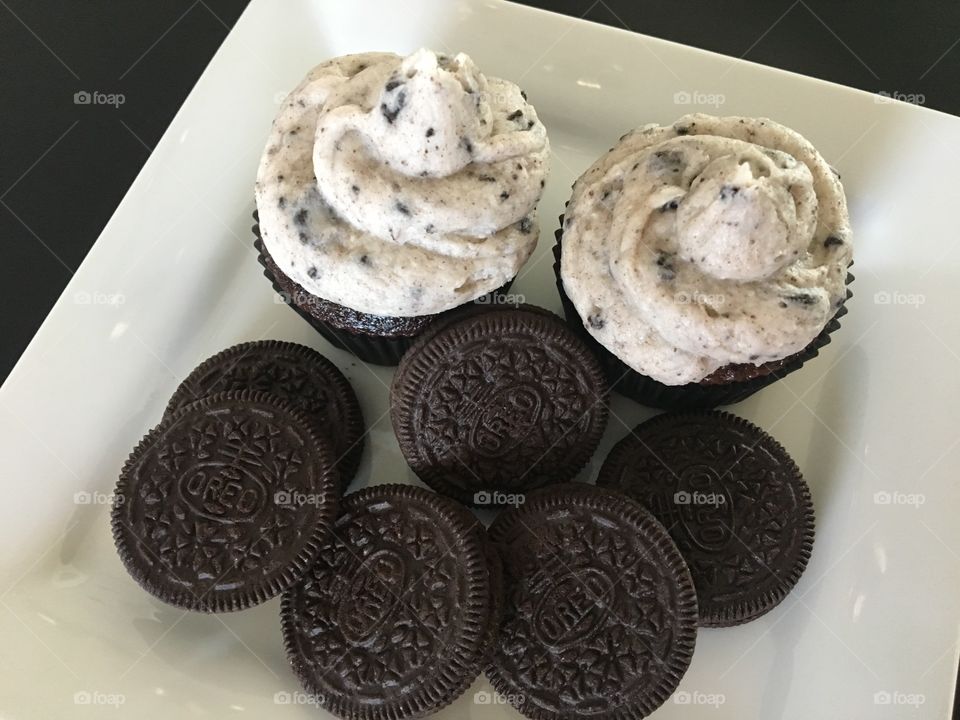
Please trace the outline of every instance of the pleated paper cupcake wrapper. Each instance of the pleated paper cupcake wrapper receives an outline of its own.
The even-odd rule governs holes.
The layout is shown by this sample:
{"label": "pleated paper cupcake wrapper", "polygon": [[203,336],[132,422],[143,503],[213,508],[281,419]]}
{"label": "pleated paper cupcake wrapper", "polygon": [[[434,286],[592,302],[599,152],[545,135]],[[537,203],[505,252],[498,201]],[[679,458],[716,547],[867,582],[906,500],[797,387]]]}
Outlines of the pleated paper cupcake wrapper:
{"label": "pleated paper cupcake wrapper", "polygon": [[[848,311],[844,303],[817,337],[805,348],[778,369],[752,379],[712,385],[693,383],[677,386],[665,385],[630,368],[593,337],[586,329],[579,315],[564,289],[561,272],[563,216],[560,216],[560,228],[555,232],[556,242],[553,249],[556,283],[567,322],[578,332],[598,356],[613,390],[645,406],[671,411],[706,409],[739,403],[798,369],[815,357],[831,340],[831,334],[840,328],[840,320]],[[848,287],[855,277],[848,273],[846,280],[848,288],[845,303],[853,296]]]}
{"label": "pleated paper cupcake wrapper", "polygon": [[[252,228],[255,238],[254,245],[258,252],[258,261],[262,267],[264,276],[270,281],[274,289],[294,311],[335,347],[347,351],[367,363],[386,366],[396,365],[408,349],[435,320],[426,323],[412,334],[377,335],[338,325],[316,315],[312,310],[311,304],[324,302],[312,295],[300,285],[282,273],[264,246],[259,226],[258,212],[254,211],[253,216],[255,223]],[[504,296],[512,283],[512,279],[503,286],[485,296],[488,300],[494,296]],[[455,308],[432,317],[439,319],[459,308]],[[374,320],[375,316],[365,316]]]}

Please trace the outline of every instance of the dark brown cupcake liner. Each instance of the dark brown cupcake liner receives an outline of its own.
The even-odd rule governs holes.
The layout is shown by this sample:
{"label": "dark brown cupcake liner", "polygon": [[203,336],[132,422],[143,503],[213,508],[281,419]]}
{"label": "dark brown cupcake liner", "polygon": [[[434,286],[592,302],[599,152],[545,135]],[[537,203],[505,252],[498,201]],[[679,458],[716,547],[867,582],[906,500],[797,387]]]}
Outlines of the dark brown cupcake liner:
{"label": "dark brown cupcake liner", "polygon": [[849,288],[855,277],[848,272],[846,279],[848,288],[844,302],[815,339],[801,351],[786,359],[781,366],[765,374],[747,380],[713,384],[693,383],[676,386],[665,385],[632,369],[600,343],[587,331],[579,314],[564,289],[561,273],[563,218],[561,214],[559,228],[555,233],[556,242],[553,248],[556,283],[567,322],[579,333],[598,356],[613,390],[645,406],[671,411],[706,409],[739,403],[798,369],[819,354],[820,350],[831,342],[831,335],[840,328],[840,320],[848,311],[846,303],[853,295]]}
{"label": "dark brown cupcake liner", "polygon": [[258,214],[255,210],[252,231],[255,236],[254,245],[258,252],[258,261],[262,267],[264,275],[284,302],[336,348],[347,351],[367,363],[388,366],[396,365],[402,356],[425,329],[439,318],[462,307],[485,304],[484,300],[491,304],[508,292],[513,279],[481,298],[444,312],[433,315],[410,317],[396,317],[378,316],[359,312],[313,295],[285,274],[276,264],[264,245],[260,231]]}

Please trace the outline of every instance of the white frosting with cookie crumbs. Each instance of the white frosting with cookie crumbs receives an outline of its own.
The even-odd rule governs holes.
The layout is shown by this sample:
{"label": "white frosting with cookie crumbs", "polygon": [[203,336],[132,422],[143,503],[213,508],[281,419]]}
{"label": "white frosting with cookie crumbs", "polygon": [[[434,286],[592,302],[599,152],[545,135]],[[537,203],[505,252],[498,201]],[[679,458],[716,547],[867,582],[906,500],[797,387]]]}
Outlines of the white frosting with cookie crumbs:
{"label": "white frosting with cookie crumbs", "polygon": [[564,288],[591,335],[634,370],[669,386],[698,382],[722,366],[741,363],[762,364],[799,352],[820,333],[845,300],[847,269],[852,260],[851,232],[845,196],[838,176],[810,143],[798,133],[770,120],[693,114],[669,126],[648,125],[631,132],[578,179],[564,217],[561,272]]}
{"label": "white frosting with cookie crumbs", "polygon": [[260,228],[265,246],[282,271],[312,294],[361,312],[386,316],[417,316],[441,312],[491,292],[513,278],[535,248],[539,232],[535,213],[548,171],[549,145],[545,129],[521,90],[513,83],[482,75],[467,55],[448,56],[422,49],[407,58],[385,53],[367,53],[336,58],[314,68],[285,101],[274,123],[257,173],[256,194]]}

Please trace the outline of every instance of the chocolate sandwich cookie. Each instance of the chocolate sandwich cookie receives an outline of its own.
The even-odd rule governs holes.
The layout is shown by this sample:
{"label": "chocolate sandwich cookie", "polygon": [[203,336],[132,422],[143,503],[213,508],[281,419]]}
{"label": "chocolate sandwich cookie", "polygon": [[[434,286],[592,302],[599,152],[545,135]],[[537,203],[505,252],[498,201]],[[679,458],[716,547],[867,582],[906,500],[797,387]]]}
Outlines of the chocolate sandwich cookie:
{"label": "chocolate sandwich cookie", "polygon": [[356,395],[350,383],[332,362],[311,348],[290,342],[268,340],[239,344],[212,356],[191,372],[176,390],[167,407],[167,415],[198,399],[221,392],[247,390],[264,392],[289,401],[311,416],[317,428],[331,440],[341,481],[345,489],[356,474],[362,456],[365,432],[362,412]]}
{"label": "chocolate sandwich cookie", "polygon": [[488,563],[488,546],[482,525],[461,506],[425,489],[402,485],[380,485],[347,496],[332,536],[303,580],[283,594],[281,611],[283,635],[289,661],[299,680],[323,708],[341,718],[412,718],[430,715],[459,697],[478,675],[490,651],[499,604],[499,571]]}
{"label": "chocolate sandwich cookie", "polygon": [[505,604],[498,641],[487,675],[495,689],[527,717],[536,720],[564,720],[582,718],[641,719],[655,710],[673,693],[691,661],[697,633],[697,602],[692,580],[681,555],[663,527],[644,508],[620,493],[580,484],[569,484],[533,492],[522,506],[500,513],[489,530],[504,562]]}
{"label": "chocolate sandwich cookie", "polygon": [[586,347],[559,318],[540,308],[524,306],[480,311],[473,309],[427,333],[402,359],[391,388],[391,417],[402,453],[414,472],[434,489],[472,506],[513,505],[518,495],[538,487],[571,479],[589,460],[606,426],[608,391],[600,366]]}
{"label": "chocolate sandwich cookie", "polygon": [[118,552],[129,573],[144,589],[165,602],[186,609],[212,612],[244,609],[277,595],[292,584],[311,566],[335,521],[338,499],[338,480],[330,444],[314,427],[307,415],[290,403],[267,394],[245,391],[218,394],[188,405],[169,415],[138,444],[121,471],[112,512],[112,530]]}
{"label": "chocolate sandwich cookie", "polygon": [[599,472],[598,485],[618,488],[643,504],[665,525],[689,565],[697,591],[701,626],[735,626],[759,617],[779,604],[800,579],[811,553],[814,536],[814,513],[809,489],[798,468],[783,447],[761,429],[740,418],[720,411],[659,415],[637,427],[613,448]]}

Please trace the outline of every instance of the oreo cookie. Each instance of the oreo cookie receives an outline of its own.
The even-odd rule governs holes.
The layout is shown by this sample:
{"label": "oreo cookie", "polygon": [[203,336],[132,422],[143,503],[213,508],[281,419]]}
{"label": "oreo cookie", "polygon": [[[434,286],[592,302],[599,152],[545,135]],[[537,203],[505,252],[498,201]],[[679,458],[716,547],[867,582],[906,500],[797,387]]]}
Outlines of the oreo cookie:
{"label": "oreo cookie", "polygon": [[167,415],[198,399],[221,392],[248,390],[265,392],[291,402],[310,415],[319,431],[331,439],[336,459],[336,466],[345,489],[356,474],[362,456],[365,433],[362,412],[353,388],[337,367],[323,355],[306,346],[288,342],[269,340],[239,344],[212,356],[191,372],[176,390],[167,407]]}
{"label": "oreo cookie", "polygon": [[339,483],[329,442],[315,429],[310,419],[292,404],[268,394],[247,391],[218,394],[186,406],[168,416],[140,442],[123,467],[117,486],[111,520],[116,548],[127,570],[145,590],[167,603],[186,609],[211,612],[237,610],[261,603],[292,585],[312,565],[336,518]]}
{"label": "oreo cookie", "polygon": [[643,718],[665,702],[680,682],[692,658],[697,632],[697,602],[692,580],[681,555],[663,527],[644,508],[620,493],[580,484],[569,484],[533,492],[522,506],[500,513],[488,531],[503,560],[505,589],[504,612],[499,638],[487,675],[495,689],[527,717],[536,720],[567,720],[577,718]]}
{"label": "oreo cookie", "polygon": [[759,428],[738,417],[718,411],[658,415],[637,427],[613,448],[600,470],[597,484],[620,489],[648,508],[667,528],[690,567],[697,591],[701,626],[717,627],[741,624],[761,616],[779,604],[796,584],[809,561],[814,537],[814,513],[809,489],[794,461],[779,443]]}
{"label": "oreo cookie", "polygon": [[342,718],[412,718],[432,714],[456,699],[476,679],[489,655],[499,615],[500,578],[498,567],[487,562],[491,551],[482,525],[464,507],[425,489],[403,485],[379,485],[347,496],[332,536],[305,577],[283,595],[281,611],[283,635],[288,658],[297,677],[320,706]]}
{"label": "oreo cookie", "polygon": [[590,460],[607,423],[608,388],[597,360],[571,330],[555,315],[539,308],[522,306],[466,311],[427,332],[402,358],[391,388],[391,417],[402,453],[414,472],[430,487],[471,506],[493,506],[515,504],[523,493],[547,484],[568,481]]}

